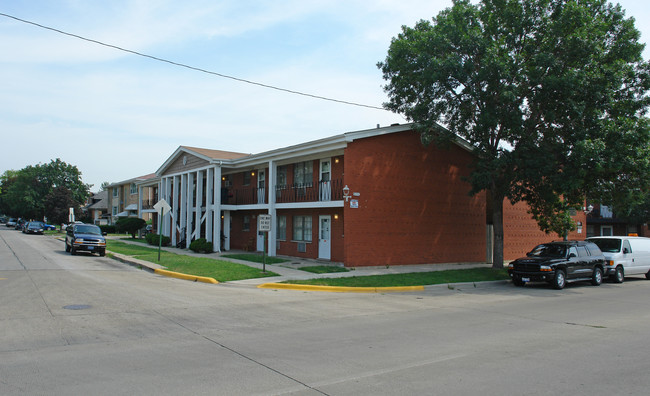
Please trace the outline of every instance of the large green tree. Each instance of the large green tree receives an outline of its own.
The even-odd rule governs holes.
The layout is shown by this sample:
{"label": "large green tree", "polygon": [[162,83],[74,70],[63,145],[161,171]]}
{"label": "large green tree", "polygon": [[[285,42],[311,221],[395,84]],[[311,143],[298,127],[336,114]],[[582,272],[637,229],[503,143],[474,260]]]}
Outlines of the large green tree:
{"label": "large green tree", "polygon": [[[489,213],[488,220],[494,227],[494,267],[503,266],[503,201],[526,201],[544,231],[566,232],[568,210],[581,206],[588,193],[595,198],[616,193],[616,188],[632,189],[626,181],[642,182],[647,171],[648,131],[644,115],[648,105],[649,65],[642,58],[643,45],[638,42],[639,34],[632,19],[626,19],[622,9],[602,0],[483,0],[474,5],[469,0],[454,0],[452,5],[430,21],[420,21],[413,28],[404,26],[401,33],[392,40],[386,59],[378,64],[383,73],[389,100],[385,107],[415,122],[424,143],[449,141],[459,135],[474,147],[476,161],[470,179],[473,194],[487,191]],[[629,164],[637,164],[644,169],[632,169]]]}
{"label": "large green tree", "polygon": [[6,171],[0,179],[0,210],[15,216],[19,216],[24,218],[41,219],[45,217],[56,219],[67,218],[69,207],[77,208],[85,202],[89,194],[90,185],[84,184],[81,179],[81,173],[76,166],[68,164],[58,158],[46,164],[30,165],[18,171]]}

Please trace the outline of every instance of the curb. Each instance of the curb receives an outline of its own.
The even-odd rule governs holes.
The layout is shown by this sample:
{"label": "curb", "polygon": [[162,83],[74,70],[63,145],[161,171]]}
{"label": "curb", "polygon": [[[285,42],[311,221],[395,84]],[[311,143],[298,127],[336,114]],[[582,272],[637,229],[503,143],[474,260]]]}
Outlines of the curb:
{"label": "curb", "polygon": [[209,283],[213,284],[217,284],[219,283],[216,279],[209,277],[198,276],[185,274],[166,270],[160,269],[154,269],[154,273],[170,277],[197,282]]}
{"label": "curb", "polygon": [[184,274],[166,270],[160,265],[131,257],[118,253],[107,251],[107,252],[111,253],[112,257],[117,260],[125,263],[147,269],[157,274],[170,277],[197,282],[216,284],[220,283],[215,278]]}
{"label": "curb", "polygon": [[400,292],[417,291],[423,291],[425,286],[414,286],[392,287],[346,287],[330,286],[308,285],[294,284],[272,283],[265,283],[257,286],[257,288],[270,289],[298,290],[303,291],[339,292],[366,293]]}

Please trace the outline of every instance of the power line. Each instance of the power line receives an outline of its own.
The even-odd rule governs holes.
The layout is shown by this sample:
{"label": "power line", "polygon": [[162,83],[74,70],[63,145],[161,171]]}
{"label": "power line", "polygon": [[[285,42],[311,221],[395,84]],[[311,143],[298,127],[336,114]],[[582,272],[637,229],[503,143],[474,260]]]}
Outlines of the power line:
{"label": "power line", "polygon": [[19,18],[5,13],[0,13],[0,15],[24,23],[65,35],[125,52],[158,61],[200,72],[228,79],[279,91],[322,100],[372,109],[387,110],[381,107],[340,100],[293,90],[274,86],[244,79],[212,71],[165,59],[121,47],[67,32],[37,23]]}

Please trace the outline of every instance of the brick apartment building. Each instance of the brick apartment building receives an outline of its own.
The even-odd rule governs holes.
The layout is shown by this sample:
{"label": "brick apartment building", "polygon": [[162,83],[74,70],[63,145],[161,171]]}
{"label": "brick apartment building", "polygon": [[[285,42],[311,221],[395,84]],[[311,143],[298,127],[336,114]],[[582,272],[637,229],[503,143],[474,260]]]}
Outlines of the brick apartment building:
{"label": "brick apartment building", "polygon": [[[203,237],[214,243],[215,252],[234,249],[257,251],[263,250],[264,234],[257,231],[257,219],[260,214],[271,215],[272,226],[268,236],[267,252],[272,256],[281,255],[337,261],[351,267],[456,262],[483,262],[491,260],[491,227],[487,222],[485,194],[469,196],[470,185],[463,179],[469,175],[472,153],[461,140],[447,148],[424,147],[410,125],[398,125],[348,133],[258,154],[247,154],[180,146],[157,171],[160,195],[173,208],[163,219],[163,234],[171,237],[173,244]],[[526,254],[535,244],[558,238],[541,232],[523,204],[511,205],[506,201],[504,205],[504,255],[507,260]],[[585,234],[580,229],[570,235],[570,239],[584,239]],[[574,219],[585,224],[585,214],[579,211]]]}

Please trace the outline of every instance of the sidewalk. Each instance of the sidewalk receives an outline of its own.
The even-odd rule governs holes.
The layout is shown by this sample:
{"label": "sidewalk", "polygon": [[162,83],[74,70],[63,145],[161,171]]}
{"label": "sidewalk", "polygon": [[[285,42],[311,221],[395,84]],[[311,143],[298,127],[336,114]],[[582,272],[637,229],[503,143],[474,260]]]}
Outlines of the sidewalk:
{"label": "sidewalk", "polygon": [[[455,269],[462,269],[482,267],[490,268],[491,264],[481,263],[466,263],[432,264],[390,266],[365,267],[349,268],[350,272],[341,272],[318,274],[300,270],[300,267],[321,265],[343,267],[343,263],[283,256],[277,256],[288,260],[287,262],[276,264],[266,264],[266,271],[277,273],[278,276],[273,277],[258,278],[227,282],[230,284],[235,284],[257,286],[268,283],[276,283],[288,280],[302,280],[318,278],[332,278],[377,275],[437,271]],[[188,249],[181,249],[169,247],[162,247],[162,250],[172,253],[198,257],[217,259],[242,264],[259,269],[263,269],[263,264],[223,257],[223,255],[247,253],[252,253],[232,250],[222,253],[196,253]],[[157,264],[120,255],[116,255],[119,260],[154,270],[164,268]],[[131,241],[122,237],[107,237],[121,242],[143,246],[150,246],[139,242]]]}

